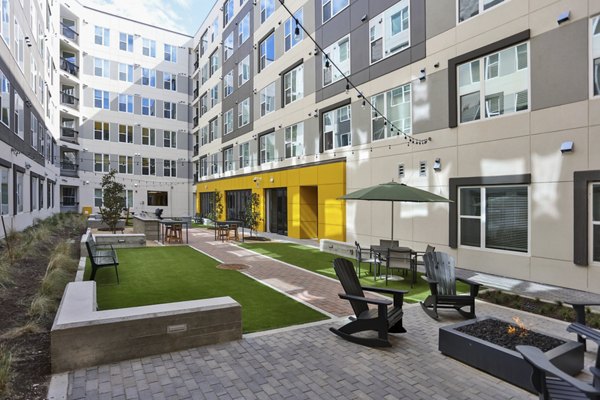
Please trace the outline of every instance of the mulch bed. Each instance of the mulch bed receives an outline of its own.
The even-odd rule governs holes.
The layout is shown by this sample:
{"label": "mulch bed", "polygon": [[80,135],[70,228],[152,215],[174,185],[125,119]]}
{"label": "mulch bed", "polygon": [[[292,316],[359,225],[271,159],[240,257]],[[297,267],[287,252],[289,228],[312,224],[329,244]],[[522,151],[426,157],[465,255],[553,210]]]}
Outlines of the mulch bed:
{"label": "mulch bed", "polygon": [[243,264],[219,264],[218,266],[217,264],[217,269],[226,270],[243,270],[251,268],[247,265]]}

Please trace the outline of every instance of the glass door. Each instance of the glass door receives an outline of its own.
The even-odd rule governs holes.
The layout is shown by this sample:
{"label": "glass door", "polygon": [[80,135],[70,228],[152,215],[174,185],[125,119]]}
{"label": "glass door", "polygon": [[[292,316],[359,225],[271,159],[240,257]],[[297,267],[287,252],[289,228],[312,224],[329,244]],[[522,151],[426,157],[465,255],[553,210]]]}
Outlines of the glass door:
{"label": "glass door", "polygon": [[271,189],[267,191],[267,222],[268,232],[275,233],[282,235],[287,235],[287,188],[278,188],[276,189]]}

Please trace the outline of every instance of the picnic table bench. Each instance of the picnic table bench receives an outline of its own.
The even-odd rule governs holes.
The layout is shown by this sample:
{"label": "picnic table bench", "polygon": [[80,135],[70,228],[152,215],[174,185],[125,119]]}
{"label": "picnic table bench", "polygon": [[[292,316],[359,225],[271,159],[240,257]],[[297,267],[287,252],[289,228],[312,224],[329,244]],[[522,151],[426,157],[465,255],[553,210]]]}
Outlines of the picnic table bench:
{"label": "picnic table bench", "polygon": [[114,266],[118,284],[119,282],[118,269],[119,261],[116,252],[110,243],[108,247],[104,246],[101,247],[97,245],[91,233],[89,233],[86,242],[86,246],[89,256],[92,268],[92,272],[90,276],[90,280],[95,280],[96,273],[99,268]]}

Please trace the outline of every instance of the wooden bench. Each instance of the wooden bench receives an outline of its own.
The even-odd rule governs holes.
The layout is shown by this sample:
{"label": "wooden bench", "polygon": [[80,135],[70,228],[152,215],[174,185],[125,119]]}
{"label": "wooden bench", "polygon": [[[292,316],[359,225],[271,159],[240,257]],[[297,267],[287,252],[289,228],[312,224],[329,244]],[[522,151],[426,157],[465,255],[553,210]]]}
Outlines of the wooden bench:
{"label": "wooden bench", "polygon": [[109,243],[108,247],[99,247],[96,243],[91,233],[89,233],[86,242],[86,246],[89,256],[92,268],[92,272],[89,280],[95,280],[96,273],[99,268],[105,267],[114,266],[117,279],[118,284],[119,283],[118,268],[119,263],[117,255],[113,247]]}

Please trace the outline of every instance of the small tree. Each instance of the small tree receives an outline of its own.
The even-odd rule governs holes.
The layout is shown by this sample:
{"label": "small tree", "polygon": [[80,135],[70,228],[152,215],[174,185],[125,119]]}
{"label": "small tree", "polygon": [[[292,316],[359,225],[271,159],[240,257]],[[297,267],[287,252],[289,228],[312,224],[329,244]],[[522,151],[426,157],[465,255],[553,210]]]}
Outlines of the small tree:
{"label": "small tree", "polygon": [[100,213],[102,217],[102,221],[106,224],[113,233],[116,233],[116,228],[121,215],[121,211],[124,205],[124,196],[123,198],[124,185],[115,181],[115,176],[117,171],[113,169],[107,174],[103,176],[101,185],[103,194],[102,196],[103,202],[102,206],[100,208]]}
{"label": "small tree", "polygon": [[260,207],[260,197],[257,193],[253,193],[246,199],[244,222],[245,226],[251,230],[250,235],[257,231],[258,225],[261,220],[259,211]]}
{"label": "small tree", "polygon": [[213,191],[212,208],[208,214],[208,218],[210,218],[215,224],[222,217],[223,211],[223,206],[222,201],[223,197],[221,193],[216,188],[214,192]]}

